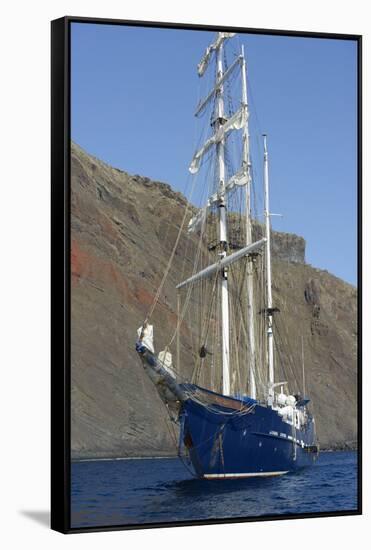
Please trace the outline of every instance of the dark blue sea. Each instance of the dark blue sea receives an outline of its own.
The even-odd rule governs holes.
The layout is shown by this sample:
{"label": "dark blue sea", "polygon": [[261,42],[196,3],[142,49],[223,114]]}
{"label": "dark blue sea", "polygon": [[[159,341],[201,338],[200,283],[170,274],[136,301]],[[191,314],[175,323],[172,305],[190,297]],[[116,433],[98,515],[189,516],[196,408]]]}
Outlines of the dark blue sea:
{"label": "dark blue sea", "polygon": [[176,521],[252,517],[267,515],[293,514],[315,512],[351,511],[357,509],[357,454],[353,452],[322,452],[315,466],[297,473],[274,478],[266,478],[222,480],[199,480],[193,478],[179,459],[138,459],[85,461],[72,463],[72,528],[169,522]]}

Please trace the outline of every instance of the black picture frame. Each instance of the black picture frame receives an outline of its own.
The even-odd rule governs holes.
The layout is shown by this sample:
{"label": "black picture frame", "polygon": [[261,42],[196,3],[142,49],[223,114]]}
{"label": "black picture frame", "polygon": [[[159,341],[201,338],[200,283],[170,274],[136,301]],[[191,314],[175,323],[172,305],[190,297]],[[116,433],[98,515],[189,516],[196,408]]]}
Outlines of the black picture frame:
{"label": "black picture frame", "polygon": [[[227,523],[354,515],[362,515],[362,365],[361,361],[362,339],[362,36],[343,34],[201,25],[77,17],[67,16],[51,21],[51,528],[62,533],[71,533],[136,529]],[[167,29],[238,32],[243,33],[325,38],[337,40],[351,40],[357,43],[358,64],[357,71],[358,165],[357,169],[358,181],[358,361],[357,377],[358,391],[357,409],[358,427],[358,506],[356,510],[333,512],[322,512],[218,520],[176,521],[169,523],[160,523],[72,528],[70,499],[71,489],[71,430],[70,397],[71,387],[70,356],[71,352],[70,323],[71,268],[70,263],[71,242],[70,235],[70,162],[71,138],[70,71],[71,59],[70,26],[75,22],[87,24],[104,24],[137,27],[151,27]]]}

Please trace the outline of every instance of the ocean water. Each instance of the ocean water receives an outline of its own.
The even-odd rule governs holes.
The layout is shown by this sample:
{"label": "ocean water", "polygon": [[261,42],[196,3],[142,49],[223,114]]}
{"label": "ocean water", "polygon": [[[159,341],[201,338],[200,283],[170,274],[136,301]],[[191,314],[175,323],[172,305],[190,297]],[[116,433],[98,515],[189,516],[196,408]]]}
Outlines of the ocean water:
{"label": "ocean water", "polygon": [[72,467],[71,522],[73,528],[156,523],[179,521],[250,517],[317,512],[349,511],[357,509],[357,454],[353,452],[321,453],[315,466],[294,474],[288,474],[280,477],[222,480],[199,480],[193,478],[179,459],[146,459],[106,460],[73,462]]}

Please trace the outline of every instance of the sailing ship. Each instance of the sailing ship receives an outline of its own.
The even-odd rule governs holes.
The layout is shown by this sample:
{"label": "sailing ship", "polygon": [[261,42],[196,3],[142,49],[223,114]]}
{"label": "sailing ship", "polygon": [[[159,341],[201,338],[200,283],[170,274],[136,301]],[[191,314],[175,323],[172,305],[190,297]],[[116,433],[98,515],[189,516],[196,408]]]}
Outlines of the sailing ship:
{"label": "sailing ship", "polygon": [[[293,372],[290,355],[280,344],[279,309],[273,305],[272,295],[271,240],[271,215],[269,204],[269,182],[267,136],[263,135],[264,222],[258,223],[252,214],[252,195],[254,175],[249,134],[249,111],[245,52],[242,44],[232,63],[227,64],[226,48],[233,40],[235,33],[219,32],[197,66],[200,78],[214,69],[213,86],[196,108],[196,116],[207,118],[205,112],[210,112],[207,124],[210,137],[195,151],[189,170],[196,177],[203,172],[202,188],[206,191],[206,205],[194,213],[188,224],[188,233],[193,240],[194,263],[186,279],[177,283],[178,309],[176,325],[169,344],[157,355],[154,350],[153,327],[150,321],[155,305],[137,332],[136,350],[148,375],[154,383],[172,419],[179,427],[178,454],[192,469],[195,476],[208,479],[282,475],[313,464],[318,455],[313,414],[309,410],[309,399],[298,391],[292,395],[289,390],[289,377]],[[182,224],[164,276],[168,275],[183,228]],[[185,333],[194,343],[194,349],[180,343]],[[188,376],[182,373],[182,364],[188,364]],[[232,163],[230,151],[237,151],[236,160]],[[172,347],[176,348],[176,359],[173,363]],[[237,108],[233,103],[232,96],[237,94]],[[164,278],[156,295],[159,299]],[[277,371],[282,376],[277,381]]]}

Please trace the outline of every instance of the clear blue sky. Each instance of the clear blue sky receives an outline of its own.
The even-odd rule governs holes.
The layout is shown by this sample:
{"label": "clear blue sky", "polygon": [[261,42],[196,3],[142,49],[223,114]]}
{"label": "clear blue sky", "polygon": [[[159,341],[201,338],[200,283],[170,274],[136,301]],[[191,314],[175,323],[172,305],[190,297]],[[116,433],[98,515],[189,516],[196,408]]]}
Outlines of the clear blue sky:
{"label": "clear blue sky", "polygon": [[[350,41],[245,34],[239,36],[239,42],[245,44],[252,95],[250,99],[251,117],[251,137],[253,152],[258,152],[257,137],[264,131],[269,137],[271,199],[271,211],[283,214],[283,218],[273,218],[273,227],[278,230],[297,233],[307,239],[306,261],[314,266],[324,269],[355,285],[357,268],[356,232],[357,226],[357,157],[356,42]],[[168,183],[174,188],[184,192],[189,178],[188,167],[195,148],[195,120],[192,114],[199,99],[201,85],[195,69],[206,48],[216,35],[212,32],[100,25],[73,23],[72,28],[72,139],[90,153],[118,168]],[[255,165],[258,175],[261,170],[260,158]]]}

